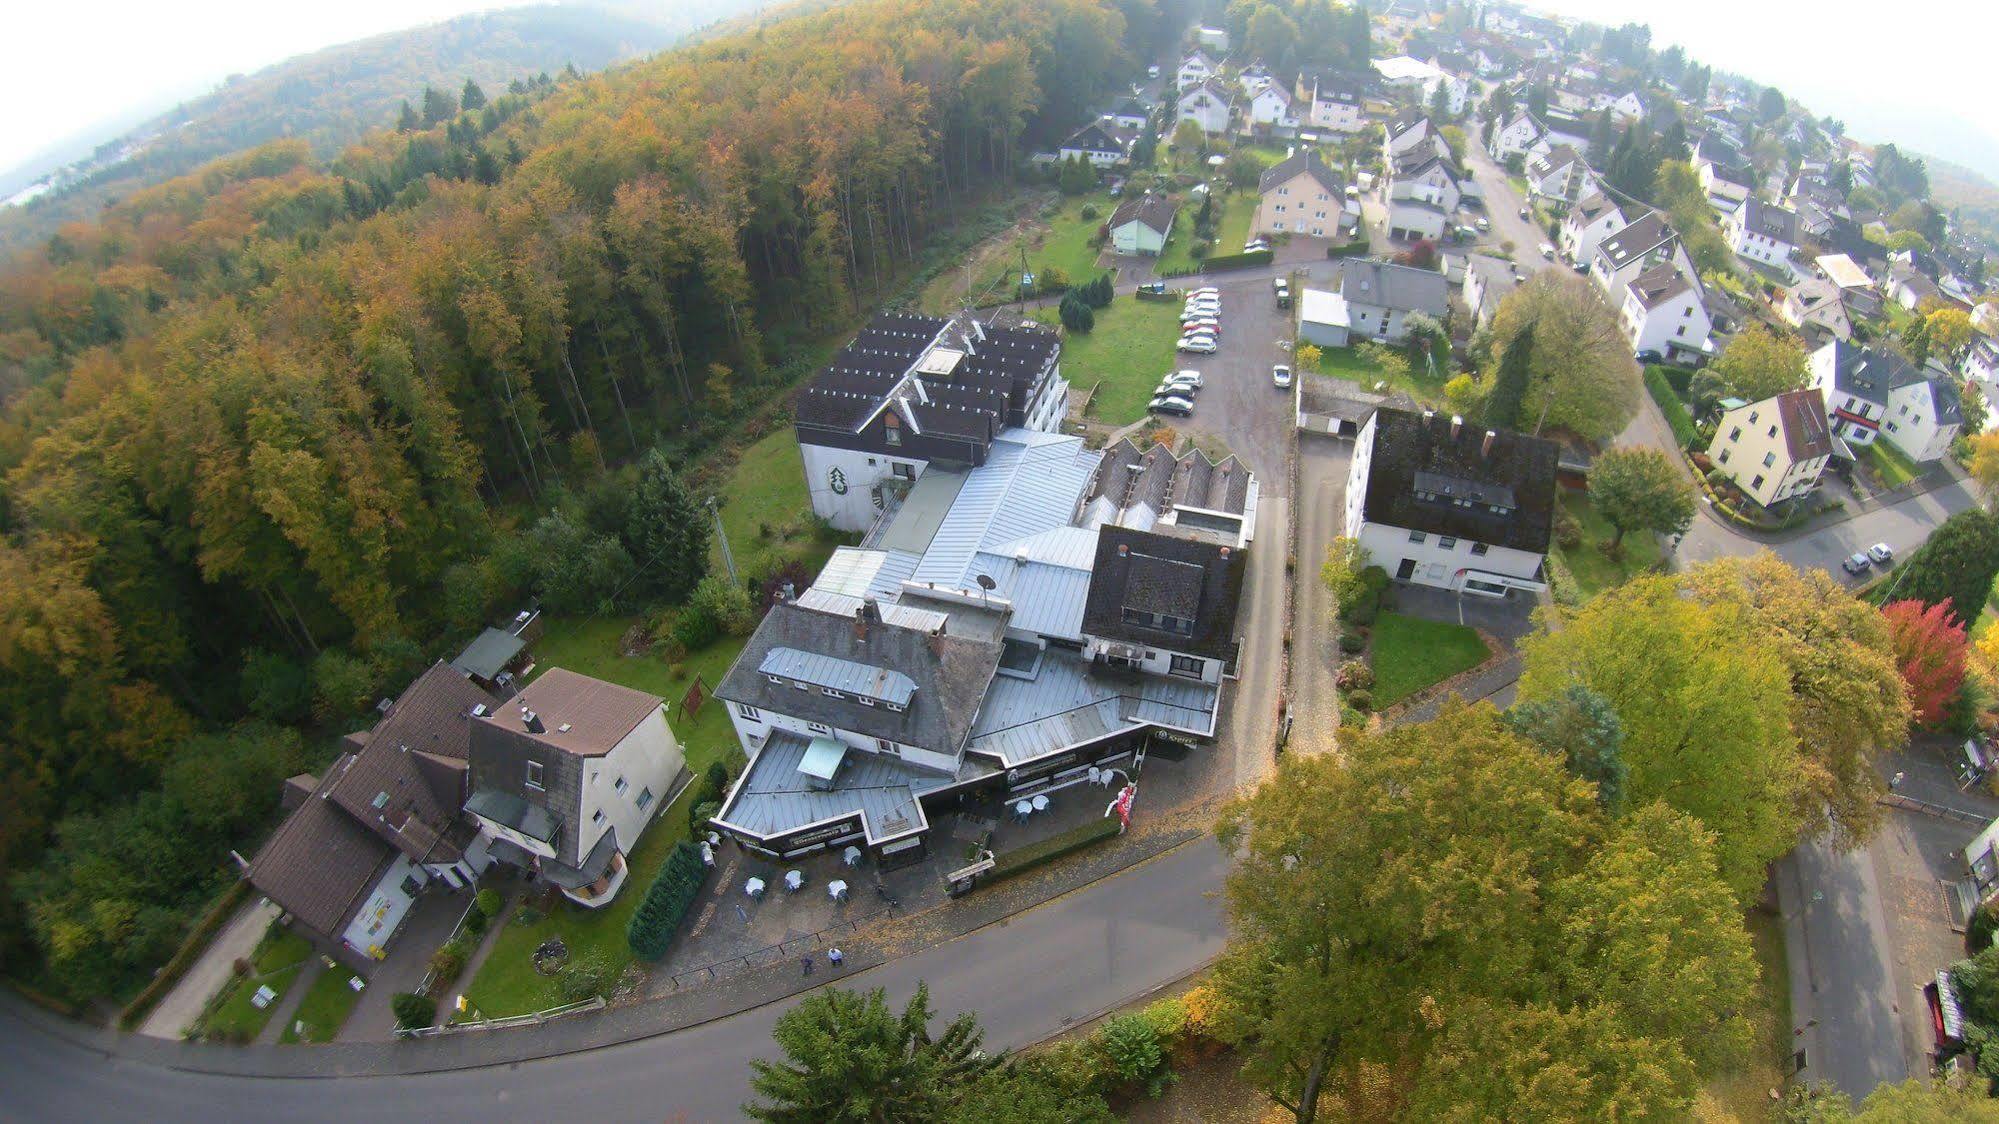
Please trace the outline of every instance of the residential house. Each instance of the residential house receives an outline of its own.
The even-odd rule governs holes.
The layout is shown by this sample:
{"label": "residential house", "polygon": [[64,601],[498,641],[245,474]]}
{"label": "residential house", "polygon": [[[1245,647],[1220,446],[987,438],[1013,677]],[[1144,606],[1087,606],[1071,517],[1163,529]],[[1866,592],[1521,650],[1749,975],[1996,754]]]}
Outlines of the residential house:
{"label": "residential house", "polygon": [[1299,300],[1299,323],[1297,337],[1299,341],[1321,347],[1347,347],[1351,342],[1351,316],[1342,297],[1336,292],[1311,288],[1303,288]]}
{"label": "residential house", "polygon": [[1740,257],[1770,266],[1789,276],[1795,271],[1790,258],[1802,241],[1798,232],[1796,212],[1751,198],[1735,213],[1723,220],[1722,231],[1731,250]]}
{"label": "residential house", "polygon": [[1518,156],[1524,159],[1527,153],[1546,136],[1546,131],[1532,114],[1522,111],[1515,114],[1509,121],[1493,130],[1487,149],[1494,159],[1503,163],[1513,157]]}
{"label": "residential house", "polygon": [[966,797],[992,792],[1014,801],[1080,784],[1160,738],[1194,745],[1213,737],[1224,677],[1235,656],[1236,607],[1254,533],[1259,488],[1242,463],[1125,442],[1098,452],[1077,438],[1010,428],[997,435],[978,466],[938,466],[860,547],[840,547],[809,588],[771,608],[716,691],[750,760],[712,824],[761,856],[787,859],[852,843],[892,866],[924,855],[934,823]]}
{"label": "residential house", "polygon": [[1429,135],[1394,152],[1389,159],[1389,176],[1384,193],[1388,212],[1388,231],[1390,239],[1442,239],[1462,198],[1462,183],[1466,178],[1451,157],[1449,149],[1440,136]]}
{"label": "residential house", "polygon": [[1604,105],[1597,108],[1607,108],[1617,120],[1627,123],[1639,121],[1645,117],[1645,109],[1643,101],[1636,90],[1628,90],[1607,98]]}
{"label": "residential house", "polygon": [[1619,324],[1635,355],[1658,355],[1672,362],[1689,362],[1706,358],[1710,353],[1711,320],[1704,304],[1702,286],[1696,276],[1678,269],[1672,261],[1660,261],[1627,284],[1619,310]]}
{"label": "residential house", "polygon": [[1121,255],[1157,256],[1163,249],[1171,233],[1177,209],[1166,196],[1148,192],[1139,196],[1125,199],[1115,211],[1108,223],[1109,241],[1114,252]]}
{"label": "residential house", "polygon": [[1547,588],[1543,564],[1552,533],[1559,448],[1553,441],[1465,424],[1460,418],[1381,406],[1362,427],[1353,451],[1346,492],[1344,532],[1364,548],[1372,564],[1383,566],[1395,580],[1490,597],[1509,597],[1517,590],[1535,593]]}
{"label": "residential house", "polygon": [[1947,371],[1932,369],[1918,372],[1918,378],[1894,380],[1890,386],[1888,408],[1882,423],[1882,430],[1887,439],[1918,464],[1933,462],[1944,456],[1963,428],[1961,393],[1954,377]]}
{"label": "residential house", "polygon": [[1926,301],[1933,299],[1941,299],[1941,293],[1936,283],[1912,265],[1905,262],[1898,262],[1891,265],[1883,288],[1888,298],[1901,306],[1905,310],[1913,312]]}
{"label": "residential house", "polygon": [[1475,253],[1467,258],[1462,292],[1464,302],[1475,323],[1481,327],[1489,325],[1500,303],[1519,284],[1515,266],[1510,261]]}
{"label": "residential house", "polygon": [[1581,156],[1573,147],[1563,144],[1533,153],[1526,162],[1525,173],[1530,197],[1545,202],[1558,213],[1564,212],[1582,193],[1582,186],[1591,180],[1591,171]]}
{"label": "residential house", "polygon": [[691,777],[659,697],[555,667],[541,675],[499,709],[473,716],[464,810],[491,842],[493,853],[559,888],[569,900],[589,908],[602,908],[616,896],[629,877],[628,857],[653,818]]}
{"label": "residential house", "polygon": [[1445,91],[1446,111],[1452,117],[1462,116],[1471,89],[1465,79],[1450,75],[1434,65],[1407,55],[1393,57],[1372,60],[1371,65],[1388,89],[1407,91],[1428,106],[1440,88]]}
{"label": "residential house", "polygon": [[1734,398],[1722,402],[1722,414],[1707,453],[1714,466],[1754,501],[1766,508],[1812,492],[1835,450],[1835,439],[1827,426],[1824,400],[1819,389],[1812,387],[1785,393],[1750,404]]}
{"label": "residential house", "polygon": [[1966,352],[1962,367],[1965,377],[1984,383],[1999,383],[1999,339],[1982,334],[1975,337]]}
{"label": "residential house", "polygon": [[1669,261],[1689,277],[1697,276],[1683,244],[1663,214],[1649,210],[1600,240],[1591,261],[1590,272],[1613,303],[1621,303],[1626,287],[1641,274],[1663,261]]}
{"label": "residential house", "polygon": [[1753,189],[1754,175],[1747,160],[1734,145],[1716,133],[1709,133],[1698,141],[1692,152],[1691,162],[1698,180],[1712,207],[1724,215],[1733,213],[1748,199]]}
{"label": "residential house", "polygon": [[1448,284],[1441,272],[1365,259],[1348,259],[1342,263],[1338,291],[1348,314],[1351,333],[1357,337],[1399,342],[1407,337],[1406,317],[1413,313],[1424,313],[1442,323],[1448,315]]}
{"label": "residential house", "polygon": [[1621,209],[1609,196],[1599,193],[1584,197],[1563,216],[1558,235],[1558,247],[1563,258],[1571,264],[1586,268],[1594,259],[1597,247],[1603,239],[1626,225],[1628,221]]}
{"label": "residential house", "polygon": [[1366,125],[1365,102],[1374,84],[1373,76],[1340,71],[1301,75],[1294,92],[1294,102],[1302,124],[1313,129],[1343,134],[1359,133]]}
{"label": "residential house", "polygon": [[1281,84],[1266,83],[1250,96],[1248,118],[1252,131],[1258,134],[1286,137],[1294,136],[1301,122],[1294,111],[1291,97]]}
{"label": "residential house", "polygon": [[1776,308],[1781,320],[1815,338],[1851,339],[1852,329],[1840,286],[1827,279],[1815,277],[1792,286]]}
{"label": "residential house", "polygon": [[1218,78],[1209,78],[1189,88],[1181,95],[1178,105],[1178,120],[1193,122],[1210,136],[1228,132],[1232,120],[1233,96],[1227,85]]}
{"label": "residential house", "polygon": [[1199,45],[1225,54],[1229,50],[1230,38],[1226,28],[1203,26],[1197,29],[1196,40]]}
{"label": "residential house", "polygon": [[1216,59],[1204,50],[1196,49],[1186,56],[1179,68],[1176,77],[1176,89],[1183,92],[1206,81],[1219,73],[1220,67]]}
{"label": "residential house", "polygon": [[1977,303],[1973,308],[1970,315],[1972,326],[1979,332],[1987,336],[1999,336],[1999,302],[1985,300]]}
{"label": "residential house", "polygon": [[1434,150],[1433,141],[1441,140],[1427,115],[1405,115],[1402,119],[1385,123],[1383,134],[1383,167],[1391,171],[1398,159],[1406,154],[1419,149],[1426,155]]}
{"label": "residential house", "polygon": [[881,313],[862,329],[797,396],[795,424],[814,513],[840,531],[864,532],[937,461],[963,465],[980,464],[996,433],[1013,426],[1047,433],[1057,430],[1066,412],[1068,385],[1060,376],[1060,336],[1052,330],[1028,323],[1011,327],[970,317],[943,319],[903,313]]}
{"label": "residential house", "polygon": [[449,663],[451,668],[499,698],[513,694],[516,678],[530,662],[529,646],[542,635],[543,621],[539,609],[531,608],[518,613],[502,627],[488,627]]}
{"label": "residential house", "polygon": [[1109,115],[1111,125],[1118,131],[1135,132],[1146,128],[1150,121],[1150,110],[1135,98],[1126,98],[1117,105]]}
{"label": "residential house", "polygon": [[1820,256],[1814,259],[1815,269],[1819,276],[1837,286],[1850,317],[1879,315],[1881,310],[1881,296],[1871,276],[1849,254],[1837,253]]}
{"label": "residential house", "polygon": [[1258,91],[1274,82],[1272,75],[1259,59],[1242,68],[1236,75],[1236,80],[1244,96],[1254,95]]}
{"label": "residential house", "polygon": [[1070,135],[1057,150],[1061,160],[1080,159],[1099,169],[1107,168],[1123,163],[1129,159],[1130,151],[1128,143],[1115,131],[1110,118],[1106,116],[1098,121],[1083,126]]}
{"label": "residential house", "polygon": [[1289,233],[1331,238],[1338,236],[1345,202],[1344,186],[1315,149],[1297,149],[1284,160],[1264,170],[1259,177],[1259,201],[1253,229],[1256,234]]}

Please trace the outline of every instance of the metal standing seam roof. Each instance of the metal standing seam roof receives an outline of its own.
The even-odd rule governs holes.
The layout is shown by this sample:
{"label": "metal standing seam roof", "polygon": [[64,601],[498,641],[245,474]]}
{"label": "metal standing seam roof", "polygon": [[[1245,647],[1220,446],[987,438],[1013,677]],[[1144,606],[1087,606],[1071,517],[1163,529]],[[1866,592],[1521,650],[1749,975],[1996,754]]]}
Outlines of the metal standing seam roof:
{"label": "metal standing seam roof", "polygon": [[1047,650],[1031,680],[1002,675],[994,680],[973,729],[970,749],[997,758],[1009,768],[1063,749],[1151,724],[1209,737],[1213,732],[1220,687],[1196,681],[1097,669],[1074,653],[1052,647]]}
{"label": "metal standing seam roof", "polygon": [[828,689],[832,689],[905,707],[914,696],[916,688],[909,676],[897,671],[788,647],[774,647],[766,653],[759,665],[759,672]]}
{"label": "metal standing seam roof", "polygon": [[491,681],[526,647],[526,641],[520,637],[501,629],[488,627],[465,648],[450,664],[452,668],[462,673]]}
{"label": "metal standing seam roof", "polygon": [[1026,435],[1022,430],[1010,430],[993,444],[986,464],[968,473],[963,487],[937,528],[910,580],[950,588],[966,588],[971,561],[978,552],[1070,524],[1102,458],[1079,439],[1042,434]]}
{"label": "metal standing seam roof", "polygon": [[919,799],[922,794],[955,783],[957,776],[923,769],[896,758],[865,752],[846,752],[834,789],[815,788],[800,767],[814,744],[797,735],[778,730],[762,747],[716,819],[754,835],[772,837],[859,813],[870,843],[926,829],[929,825]]}

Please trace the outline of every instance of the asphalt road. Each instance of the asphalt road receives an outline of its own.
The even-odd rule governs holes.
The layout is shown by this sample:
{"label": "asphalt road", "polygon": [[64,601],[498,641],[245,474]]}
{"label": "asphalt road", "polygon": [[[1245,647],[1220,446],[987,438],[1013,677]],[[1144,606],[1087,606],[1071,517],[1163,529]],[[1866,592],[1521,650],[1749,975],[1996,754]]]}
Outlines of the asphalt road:
{"label": "asphalt road", "polygon": [[1829,1080],[1858,1101],[1883,1082],[1903,1082],[1910,1074],[1903,1050],[1903,1032],[1890,950],[1892,945],[1873,863],[1866,847],[1842,854],[1818,842],[1803,843],[1776,865],[1776,880],[1786,927],[1786,943],[1797,1045],[1806,1057],[1805,1080]]}
{"label": "asphalt road", "polygon": [[[728,1120],[749,1095],[749,1059],[770,1054],[772,1024],[789,1003],[775,1004],[680,1032],[590,1052],[499,1067],[418,1076],[354,1077],[339,1080],[248,1078],[189,1071],[113,1058],[96,1048],[93,1032],[28,1013],[9,997],[0,1010],[0,1120],[294,1121],[419,1120],[425,1122],[570,1119],[584,1111],[592,1121]],[[1218,889],[1227,861],[1212,841],[1197,841],[1131,870],[964,937],[856,975],[844,984],[885,987],[897,1003],[928,978],[940,1022],[965,1009],[979,1014],[990,1049],[1034,1042],[1189,973],[1220,953],[1225,933]]]}
{"label": "asphalt road", "polygon": [[1340,660],[1332,597],[1317,576],[1328,546],[1342,531],[1347,476],[1351,459],[1351,443],[1320,434],[1299,434],[1300,507],[1296,552],[1299,562],[1293,593],[1295,600],[1294,637],[1290,700],[1294,721],[1289,753],[1323,752],[1335,748],[1339,714],[1334,678]]}

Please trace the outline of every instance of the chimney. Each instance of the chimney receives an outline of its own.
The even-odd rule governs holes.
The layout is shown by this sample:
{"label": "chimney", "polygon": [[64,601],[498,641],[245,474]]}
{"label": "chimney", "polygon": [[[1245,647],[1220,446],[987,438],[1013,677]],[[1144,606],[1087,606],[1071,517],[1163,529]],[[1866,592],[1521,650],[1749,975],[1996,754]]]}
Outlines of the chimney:
{"label": "chimney", "polygon": [[1453,441],[1457,440],[1460,434],[1463,420],[1461,416],[1453,415],[1450,420],[1450,436]]}
{"label": "chimney", "polygon": [[794,583],[787,581],[782,584],[781,591],[782,601],[788,604],[796,601],[796,592]]}
{"label": "chimney", "polygon": [[858,611],[861,620],[871,622],[879,622],[882,618],[877,599],[872,596],[865,596]]}
{"label": "chimney", "polygon": [[523,708],[522,718],[525,728],[530,732],[538,734],[545,732],[545,727],[537,713],[530,709]]}
{"label": "chimney", "polygon": [[1482,443],[1481,450],[1481,456],[1489,459],[1494,441],[1496,437],[1496,431],[1488,429],[1485,433]]}

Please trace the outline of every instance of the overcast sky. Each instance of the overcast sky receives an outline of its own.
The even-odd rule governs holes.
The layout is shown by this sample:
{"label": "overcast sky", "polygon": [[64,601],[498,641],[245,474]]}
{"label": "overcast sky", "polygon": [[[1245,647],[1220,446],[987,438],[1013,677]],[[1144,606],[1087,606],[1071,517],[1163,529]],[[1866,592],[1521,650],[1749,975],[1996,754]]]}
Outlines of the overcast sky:
{"label": "overcast sky", "polygon": [[1534,6],[1608,25],[1636,22],[1650,25],[1655,50],[1678,43],[1701,62],[1783,90],[1818,114],[1844,120],[1851,136],[1867,144],[1891,141],[1972,167],[1999,183],[1999,55],[1999,7],[1990,0],[1905,0],[1900,4],[1830,0],[1807,3],[1749,0],[1527,0]]}
{"label": "overcast sky", "polygon": [[[1992,52],[1999,41],[1999,6],[1988,0],[1912,0],[1896,5],[1829,0],[1808,4],[1751,0],[1537,0],[1546,8],[1611,24],[1632,20],[1651,24],[1657,48],[1677,41],[1699,60],[1781,88],[1822,115],[1838,116],[1864,142],[1891,140],[1970,165],[1999,181],[1999,63]],[[278,4],[265,0],[184,0],[176,5],[128,0],[44,0],[11,6],[0,70],[0,167],[8,169],[47,147],[101,122],[202,92],[230,73],[252,71],[298,53],[472,11],[514,6],[504,0],[341,0],[330,3]]]}
{"label": "overcast sky", "polygon": [[202,93],[231,73],[250,72],[292,56],[379,33],[436,22],[467,12],[517,6],[502,0],[337,0],[319,3],[276,3],[271,0],[183,0],[179,3],[133,0],[31,0],[10,6],[0,68],[0,170],[10,169],[46,148],[105,121]]}

